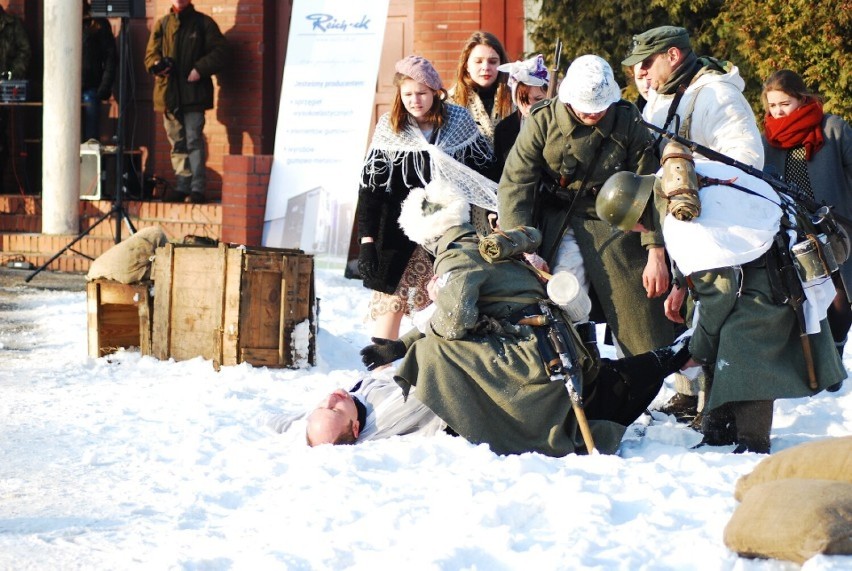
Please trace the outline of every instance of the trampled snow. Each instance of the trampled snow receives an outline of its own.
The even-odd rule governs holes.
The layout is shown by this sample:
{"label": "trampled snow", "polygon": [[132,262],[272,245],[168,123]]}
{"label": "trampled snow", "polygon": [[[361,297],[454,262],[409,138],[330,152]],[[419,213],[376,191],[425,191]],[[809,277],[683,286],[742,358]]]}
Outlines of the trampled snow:
{"label": "trampled snow", "polygon": [[[732,447],[690,449],[701,436],[659,412],[632,425],[617,456],[569,456],[558,460],[537,454],[502,456],[449,435],[400,437],[353,446],[307,448],[300,430],[277,434],[265,423],[277,413],[309,409],[330,390],[351,385],[362,372],[357,350],[369,342],[369,326],[364,321],[369,292],[335,271],[319,270],[316,278],[320,309],[317,367],[296,370],[257,368],[245,364],[214,370],[210,360],[159,361],[130,348],[97,360],[87,356],[85,293],[12,286],[0,288],[0,569],[399,569],[414,570],[645,569],[782,570],[799,568],[788,562],[740,559],[723,545],[722,532],[736,505],[733,495],[736,478],[749,472],[764,456],[730,454]],[[773,452],[826,437],[852,435],[852,382],[838,393],[776,403],[772,439]],[[804,570],[851,569],[852,557],[817,557],[805,563]],[[664,403],[673,392],[668,384],[655,403]]]}

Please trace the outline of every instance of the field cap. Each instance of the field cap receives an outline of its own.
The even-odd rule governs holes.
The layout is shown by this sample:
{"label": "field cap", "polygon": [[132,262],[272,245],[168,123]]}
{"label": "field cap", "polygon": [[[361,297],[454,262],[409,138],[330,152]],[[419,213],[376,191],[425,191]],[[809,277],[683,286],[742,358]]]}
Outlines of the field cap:
{"label": "field cap", "polygon": [[633,37],[632,49],[627,58],[621,62],[623,66],[631,67],[652,55],[663,52],[671,47],[677,47],[681,49],[691,49],[689,34],[685,28],[673,26],[661,26],[649,30]]}

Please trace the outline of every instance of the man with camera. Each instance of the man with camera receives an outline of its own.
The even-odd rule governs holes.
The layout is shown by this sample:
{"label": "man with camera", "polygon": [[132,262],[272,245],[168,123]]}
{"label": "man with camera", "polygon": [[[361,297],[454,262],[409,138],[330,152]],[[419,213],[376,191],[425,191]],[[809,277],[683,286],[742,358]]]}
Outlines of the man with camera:
{"label": "man with camera", "polygon": [[171,160],[176,176],[176,188],[165,196],[165,200],[203,203],[205,199],[206,171],[206,157],[203,133],[206,110],[213,108],[213,85],[211,76],[223,68],[227,55],[227,42],[213,18],[196,11],[190,0],[173,0],[170,12],[156,23],[149,38],[145,59],[146,69],[155,76],[153,99],[155,110],[162,112],[167,137],[171,145]]}

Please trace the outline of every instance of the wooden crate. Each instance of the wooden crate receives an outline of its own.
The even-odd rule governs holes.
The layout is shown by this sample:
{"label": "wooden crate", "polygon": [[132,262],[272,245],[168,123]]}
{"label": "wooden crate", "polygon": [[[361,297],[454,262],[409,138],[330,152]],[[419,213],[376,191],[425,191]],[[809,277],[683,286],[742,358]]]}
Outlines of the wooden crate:
{"label": "wooden crate", "polygon": [[124,284],[110,280],[98,279],[87,283],[88,354],[92,357],[97,358],[114,352],[121,347],[139,347],[142,354],[150,354],[151,346],[151,320],[152,300],[150,294],[150,282],[134,284]]}
{"label": "wooden crate", "polygon": [[216,247],[173,244],[157,249],[152,276],[155,284],[152,354],[159,359],[185,360],[199,356],[213,361],[215,367],[245,362],[258,366],[298,368],[316,363],[315,295],[314,286],[313,257],[299,250],[267,248],[251,248],[223,244]]}

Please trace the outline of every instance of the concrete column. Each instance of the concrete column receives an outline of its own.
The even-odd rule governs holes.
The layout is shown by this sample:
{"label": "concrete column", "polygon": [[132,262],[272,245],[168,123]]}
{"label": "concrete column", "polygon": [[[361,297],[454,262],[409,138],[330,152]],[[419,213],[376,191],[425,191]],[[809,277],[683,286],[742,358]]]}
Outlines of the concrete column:
{"label": "concrete column", "polygon": [[44,62],[43,101],[42,232],[46,234],[76,234],[79,230],[79,190],[81,110],[82,0],[44,0]]}

